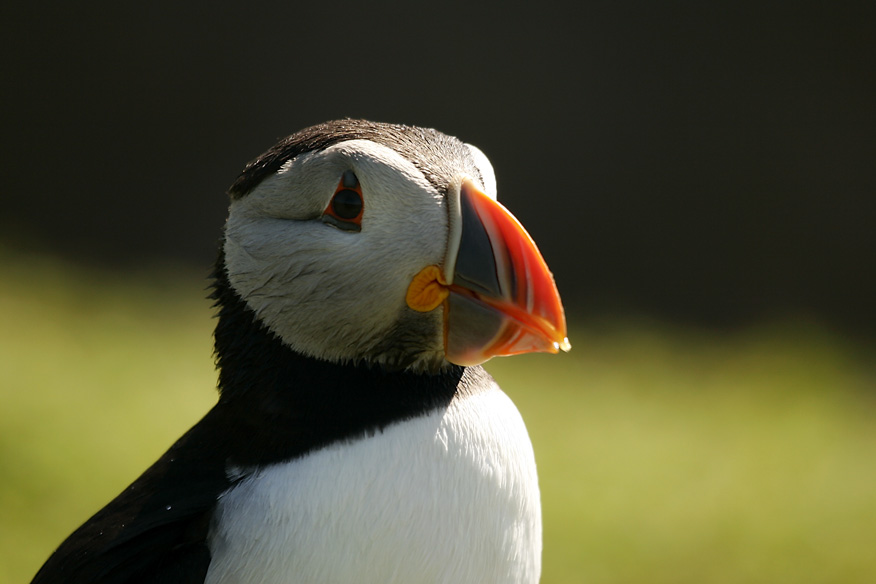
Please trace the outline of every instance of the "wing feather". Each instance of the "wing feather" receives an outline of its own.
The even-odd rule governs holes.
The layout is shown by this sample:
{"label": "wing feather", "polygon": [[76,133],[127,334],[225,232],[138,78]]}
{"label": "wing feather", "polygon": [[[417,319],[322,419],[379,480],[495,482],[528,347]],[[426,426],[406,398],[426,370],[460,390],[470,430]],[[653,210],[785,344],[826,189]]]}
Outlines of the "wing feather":
{"label": "wing feather", "polygon": [[225,472],[227,450],[208,438],[222,434],[215,408],[181,438],[154,464],[126,489],[67,538],[37,573],[31,584],[67,583],[72,584],[92,584],[203,583],[210,560],[206,539],[211,516],[218,497],[233,484]]}

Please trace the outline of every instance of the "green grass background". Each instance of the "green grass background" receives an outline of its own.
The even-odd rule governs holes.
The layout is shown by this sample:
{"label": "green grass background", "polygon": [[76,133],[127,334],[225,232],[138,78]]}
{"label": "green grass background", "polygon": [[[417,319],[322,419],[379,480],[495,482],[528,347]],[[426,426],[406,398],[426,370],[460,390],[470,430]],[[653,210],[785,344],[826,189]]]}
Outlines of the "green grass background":
{"label": "green grass background", "polygon": [[[520,408],[530,430],[538,460],[545,516],[544,583],[876,583],[876,351],[811,325],[789,322],[722,334],[630,321],[572,325],[573,352],[558,356],[536,355],[492,360],[487,367]],[[216,401],[211,351],[212,316],[202,276],[168,268],[122,276],[72,267],[44,257],[27,257],[0,252],[0,583],[26,582],[63,538],[135,478]]]}

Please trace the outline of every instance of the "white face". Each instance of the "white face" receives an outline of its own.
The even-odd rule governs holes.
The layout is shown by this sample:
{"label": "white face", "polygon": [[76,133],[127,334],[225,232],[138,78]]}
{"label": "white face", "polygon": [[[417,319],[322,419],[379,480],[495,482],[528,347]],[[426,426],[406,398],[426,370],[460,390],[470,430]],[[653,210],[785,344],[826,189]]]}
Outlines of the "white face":
{"label": "white face", "polygon": [[[367,140],[352,140],[294,158],[241,199],[232,202],[225,232],[225,258],[230,284],[266,326],[292,348],[304,354],[334,361],[353,361],[361,358],[402,367],[418,363],[431,367],[443,361],[442,308],[420,314],[406,307],[405,293],[413,277],[427,265],[444,263],[448,239],[448,202],[412,163],[391,149]],[[345,171],[352,171],[359,180],[364,206],[360,231],[345,231],[321,220]],[[488,190],[495,197],[495,181],[489,163],[480,151],[471,149]]]}

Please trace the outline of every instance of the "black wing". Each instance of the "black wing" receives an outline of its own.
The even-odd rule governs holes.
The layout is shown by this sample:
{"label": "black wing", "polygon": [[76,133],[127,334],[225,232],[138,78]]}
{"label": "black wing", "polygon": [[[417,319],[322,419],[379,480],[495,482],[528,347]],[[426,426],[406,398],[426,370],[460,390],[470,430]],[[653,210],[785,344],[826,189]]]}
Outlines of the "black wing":
{"label": "black wing", "polygon": [[66,539],[37,573],[32,584],[92,584],[203,583],[210,561],[210,555],[206,540],[210,519],[218,497],[232,485],[225,472],[227,455],[223,439],[222,415],[214,408],[132,484]]}

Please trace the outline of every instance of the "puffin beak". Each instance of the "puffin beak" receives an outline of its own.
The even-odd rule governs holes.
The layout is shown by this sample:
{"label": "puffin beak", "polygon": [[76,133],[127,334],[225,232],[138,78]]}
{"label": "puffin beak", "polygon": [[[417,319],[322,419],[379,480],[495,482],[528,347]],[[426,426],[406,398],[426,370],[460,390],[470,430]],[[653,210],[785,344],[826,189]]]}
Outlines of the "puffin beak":
{"label": "puffin beak", "polygon": [[530,352],[556,352],[570,349],[562,304],[551,273],[532,239],[515,217],[500,204],[478,189],[471,180],[465,179],[450,195],[450,238],[443,268],[428,266],[412,280],[407,297],[408,305],[415,310],[426,311],[444,304],[444,333],[445,355],[449,362],[465,366],[479,364],[495,356],[504,356]]}

